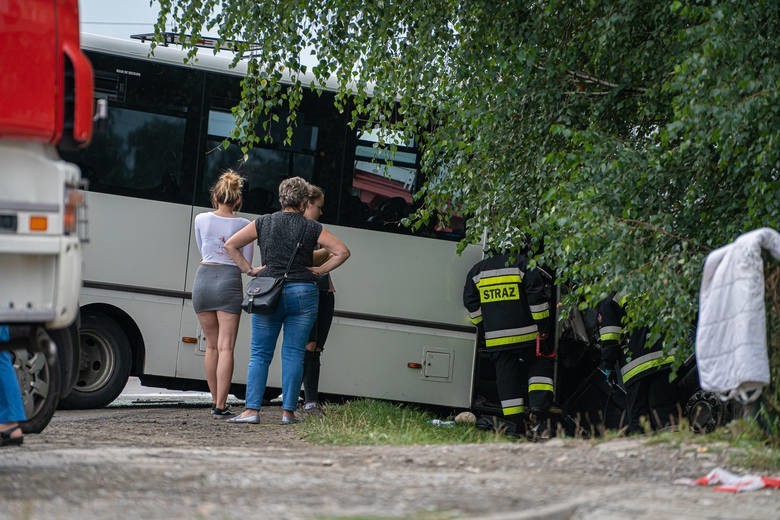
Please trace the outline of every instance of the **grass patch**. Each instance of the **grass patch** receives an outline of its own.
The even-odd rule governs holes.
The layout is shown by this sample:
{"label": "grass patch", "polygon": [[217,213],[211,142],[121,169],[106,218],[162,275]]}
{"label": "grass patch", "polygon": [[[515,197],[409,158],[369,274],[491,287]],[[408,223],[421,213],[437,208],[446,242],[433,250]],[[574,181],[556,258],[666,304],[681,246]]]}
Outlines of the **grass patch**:
{"label": "grass patch", "polygon": [[426,422],[437,417],[433,414],[412,405],[367,399],[359,399],[336,405],[324,405],[325,416],[308,418],[298,426],[305,440],[312,443],[338,445],[409,445],[506,442],[512,439],[506,436],[476,429],[472,424],[456,424],[452,426],[434,426]]}
{"label": "grass patch", "polygon": [[[325,416],[308,418],[296,427],[305,440],[314,444],[335,445],[410,445],[512,442],[525,442],[521,439],[476,429],[472,424],[456,424],[450,427],[430,425],[427,421],[438,417],[432,412],[413,405],[368,399],[359,399],[339,404],[324,405]],[[766,433],[753,421],[737,420],[708,434],[696,434],[690,430],[686,420],[681,417],[680,424],[671,430],[647,434],[643,436],[649,444],[690,445],[700,445],[702,449],[717,452],[726,452],[729,464],[753,470],[774,471],[780,469],[780,447],[767,441]],[[601,435],[590,440],[598,443],[612,440],[623,435],[616,431],[600,431]]]}

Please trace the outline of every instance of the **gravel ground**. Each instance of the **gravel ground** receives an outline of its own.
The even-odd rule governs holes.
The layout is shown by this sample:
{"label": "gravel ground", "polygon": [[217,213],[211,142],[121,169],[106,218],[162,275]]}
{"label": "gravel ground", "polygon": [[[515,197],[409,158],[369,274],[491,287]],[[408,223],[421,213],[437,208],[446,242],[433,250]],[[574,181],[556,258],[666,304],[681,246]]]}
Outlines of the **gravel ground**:
{"label": "gravel ground", "polygon": [[211,419],[207,407],[138,406],[86,411],[58,411],[51,425],[41,435],[28,435],[21,449],[3,448],[0,453],[0,519],[63,518],[268,518],[398,517],[422,519],[469,518],[599,519],[719,518],[728,519],[780,519],[780,490],[759,490],[738,495],[673,485],[676,478],[702,476],[717,466],[725,466],[726,446],[656,445],[635,437],[598,443],[580,440],[556,439],[540,444],[513,442],[486,445],[386,446],[337,447],[312,445],[300,439],[294,426],[279,426],[280,408],[265,407],[260,425],[233,425]]}

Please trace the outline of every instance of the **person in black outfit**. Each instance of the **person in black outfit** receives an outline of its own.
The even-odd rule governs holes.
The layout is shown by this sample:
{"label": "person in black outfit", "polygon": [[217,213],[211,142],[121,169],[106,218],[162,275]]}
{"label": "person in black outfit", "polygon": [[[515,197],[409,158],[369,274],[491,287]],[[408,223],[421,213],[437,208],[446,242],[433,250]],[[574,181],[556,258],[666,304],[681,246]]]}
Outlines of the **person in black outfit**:
{"label": "person in black outfit", "polygon": [[[330,275],[326,274],[319,277],[317,281],[319,292],[319,302],[317,318],[309,336],[305,351],[303,374],[304,399],[303,412],[317,415],[322,413],[318,391],[321,362],[321,356],[332,322],[335,306],[334,287]],[[323,190],[316,185],[310,185],[309,199],[304,217],[317,221],[322,216],[325,199]],[[328,256],[327,250],[319,249],[314,252],[316,265],[326,260]]]}

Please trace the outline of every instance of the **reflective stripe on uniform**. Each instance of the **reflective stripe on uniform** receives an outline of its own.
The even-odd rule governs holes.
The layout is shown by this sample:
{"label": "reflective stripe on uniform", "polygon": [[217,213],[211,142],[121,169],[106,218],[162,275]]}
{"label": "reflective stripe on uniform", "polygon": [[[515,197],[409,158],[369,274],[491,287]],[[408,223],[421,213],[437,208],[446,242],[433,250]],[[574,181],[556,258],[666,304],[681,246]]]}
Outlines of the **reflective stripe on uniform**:
{"label": "reflective stripe on uniform", "polygon": [[549,303],[546,302],[541,304],[535,305],[529,305],[530,309],[533,319],[538,321],[549,317]]}
{"label": "reflective stripe on uniform", "polygon": [[537,330],[537,325],[532,325],[526,327],[507,329],[485,332],[486,347],[490,347],[536,340]]}
{"label": "reflective stripe on uniform", "polygon": [[666,355],[661,351],[655,351],[639,357],[626,364],[621,370],[622,379],[624,384],[637,375],[648,370],[672,363],[674,360],[674,355]]}
{"label": "reflective stripe on uniform", "polygon": [[475,283],[477,288],[481,288],[492,285],[513,283],[518,284],[522,283],[522,277],[519,275],[507,275],[503,276],[498,276],[486,278],[482,278],[479,282]]}
{"label": "reflective stripe on uniform", "polygon": [[610,341],[608,340],[616,341],[620,340],[620,337],[622,333],[622,327],[618,326],[605,326],[599,328],[600,340],[605,341]]}
{"label": "reflective stripe on uniform", "polygon": [[[506,276],[519,277],[519,279],[512,280],[521,282],[524,274],[518,267],[510,267],[508,268],[498,269],[482,271],[473,277],[472,280],[478,287],[481,286],[480,281],[487,278],[501,278]],[[488,282],[491,283],[503,283],[498,281]],[[484,285],[485,281],[481,284]]]}
{"label": "reflective stripe on uniform", "polygon": [[514,415],[519,414],[524,412],[524,398],[516,398],[514,399],[502,400],[501,403],[502,411],[504,416]]}
{"label": "reflective stripe on uniform", "polygon": [[529,378],[529,384],[528,388],[529,392],[534,391],[545,391],[554,392],[553,380],[549,377],[537,376]]}
{"label": "reflective stripe on uniform", "polygon": [[479,324],[482,320],[482,317],[481,308],[480,308],[475,311],[468,314],[470,321],[475,325]]}

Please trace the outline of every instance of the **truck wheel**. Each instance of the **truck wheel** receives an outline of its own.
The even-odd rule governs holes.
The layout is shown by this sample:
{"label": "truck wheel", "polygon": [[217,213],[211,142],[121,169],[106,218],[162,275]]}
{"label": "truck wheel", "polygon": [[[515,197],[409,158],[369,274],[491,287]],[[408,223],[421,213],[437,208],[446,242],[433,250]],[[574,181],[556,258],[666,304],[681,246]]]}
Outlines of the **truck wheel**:
{"label": "truck wheel", "polygon": [[78,320],[70,326],[65,328],[53,330],[47,330],[48,334],[57,346],[57,351],[61,372],[61,394],[60,399],[67,397],[75,384],[79,369],[79,343]]}
{"label": "truck wheel", "polygon": [[111,402],[120,394],[127,382],[131,367],[131,352],[128,339],[116,321],[103,314],[82,314],[80,330],[80,363],[76,382],[69,396],[61,401],[61,407],[68,409],[82,409],[103,407]]}
{"label": "truck wheel", "polygon": [[[26,349],[11,350],[15,370],[20,387],[26,417],[27,421],[21,423],[22,429],[25,433],[40,433],[49,423],[56,409],[60,399],[61,377],[61,371],[57,361],[57,356],[48,356],[46,350],[34,352]],[[48,337],[41,332],[43,338],[36,338],[39,340],[45,338],[48,342]]]}

